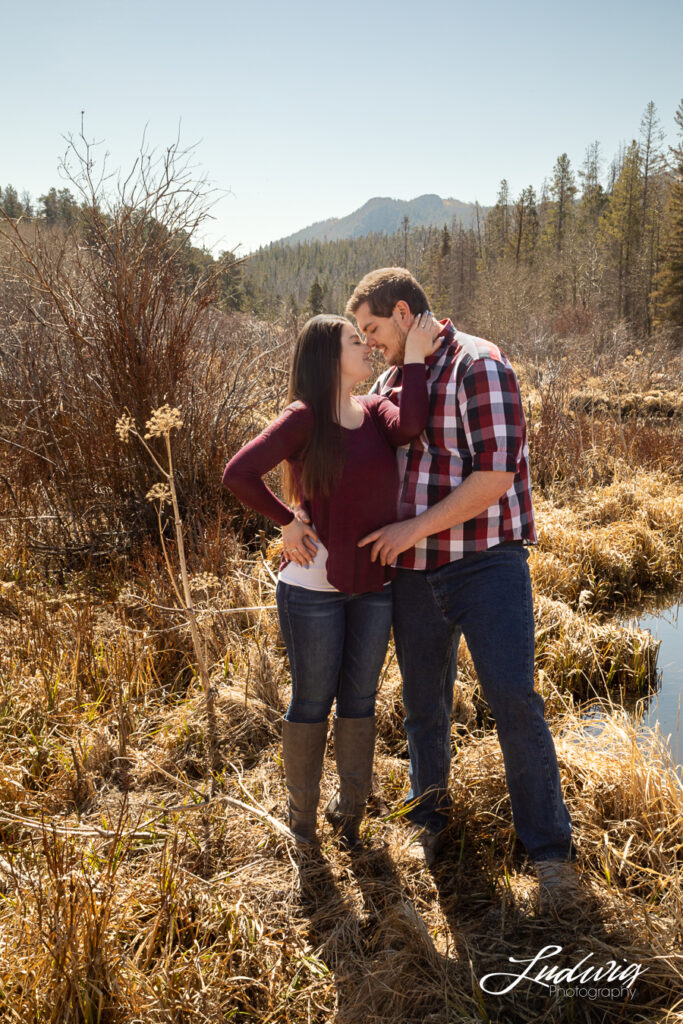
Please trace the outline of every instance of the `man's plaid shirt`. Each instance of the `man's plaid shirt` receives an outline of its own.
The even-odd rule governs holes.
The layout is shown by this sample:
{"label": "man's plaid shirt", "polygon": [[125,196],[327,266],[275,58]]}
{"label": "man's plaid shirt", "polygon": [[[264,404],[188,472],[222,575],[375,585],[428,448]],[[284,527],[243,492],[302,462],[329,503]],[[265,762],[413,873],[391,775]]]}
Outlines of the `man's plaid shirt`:
{"label": "man's plaid shirt", "polygon": [[[506,471],[516,473],[511,487],[498,502],[474,518],[426,538],[400,555],[395,563],[402,568],[433,569],[473,552],[479,552],[502,542],[513,540],[536,541],[530,483],[525,419],[516,376],[508,360],[492,342],[456,331],[450,320],[445,320],[441,347],[427,359],[430,414],[427,428],[417,440],[397,450],[400,481],[398,520],[411,519],[444,498],[474,471]],[[372,390],[398,402],[402,367],[393,367],[379,378]]]}

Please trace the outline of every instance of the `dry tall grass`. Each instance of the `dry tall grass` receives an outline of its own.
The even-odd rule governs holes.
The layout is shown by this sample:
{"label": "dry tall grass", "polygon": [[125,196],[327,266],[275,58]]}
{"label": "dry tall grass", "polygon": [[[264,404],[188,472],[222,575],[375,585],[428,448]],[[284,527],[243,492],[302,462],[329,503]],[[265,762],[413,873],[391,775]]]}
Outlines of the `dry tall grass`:
{"label": "dry tall grass", "polygon": [[[285,795],[272,709],[258,698],[248,702],[249,726],[259,751],[251,768],[225,768],[221,794],[251,806],[252,812],[217,801],[210,807],[213,842],[211,875],[204,878],[197,765],[186,752],[202,733],[203,714],[198,696],[189,694],[181,709],[146,736],[137,735],[132,754],[134,784],[124,797],[112,782],[99,781],[79,811],[62,797],[62,813],[43,820],[28,777],[12,776],[12,809],[0,809],[4,841],[0,966],[4,1014],[14,1020],[210,1021],[215,1019],[288,1021],[617,1020],[672,1020],[682,969],[676,953],[682,925],[679,859],[683,841],[683,798],[679,781],[667,770],[657,743],[638,745],[632,724],[617,714],[606,718],[597,734],[567,709],[558,723],[558,752],[586,879],[586,896],[565,922],[537,917],[534,884],[511,828],[502,761],[495,736],[461,735],[451,783],[455,801],[451,852],[434,878],[413,866],[400,820],[369,819],[364,833],[375,849],[360,858],[341,853],[326,832],[320,858],[302,867],[293,861],[291,848],[262,812],[284,816]],[[530,959],[548,945],[561,945],[563,964],[577,963],[590,949],[597,964],[620,959],[646,967],[629,1002],[595,999],[555,1000],[530,984],[504,997],[482,994],[477,982],[488,973],[509,970],[509,957]],[[244,718],[235,713],[243,692],[225,684],[220,695],[221,749],[237,752],[244,741]],[[405,781],[406,761],[381,754],[376,763],[382,791],[392,810],[398,806]],[[333,770],[329,763],[326,775],[331,793]]]}
{"label": "dry tall grass", "polygon": [[540,497],[535,498],[539,536],[539,548],[532,557],[531,569],[536,590],[559,597],[576,607],[601,610],[637,603],[646,592],[674,590],[683,587],[683,486],[661,472],[639,472],[630,474],[606,487],[593,487],[574,494],[560,504]]}
{"label": "dry tall grass", "polygon": [[[531,869],[514,837],[500,751],[477,696],[476,680],[465,650],[461,658],[461,688],[454,715],[452,846],[443,868],[433,877],[414,867],[399,814],[407,772],[395,661],[388,661],[379,700],[378,805],[385,817],[369,817],[364,833],[373,850],[360,858],[342,853],[325,830],[321,857],[301,868],[285,835],[285,790],[279,750],[280,719],[287,702],[287,674],[273,610],[273,582],[266,562],[241,552],[226,534],[219,545],[233,567],[229,576],[195,572],[193,586],[215,688],[219,761],[214,800],[206,805],[204,696],[192,663],[190,628],[170,612],[170,587],[151,547],[134,572],[111,576],[105,592],[82,574],[44,584],[28,571],[4,589],[0,795],[2,903],[0,907],[0,1003],[7,1020],[148,1022],[228,1020],[382,1022],[470,1020],[673,1020],[680,969],[683,793],[656,739],[645,743],[617,707],[588,724],[576,713],[570,694],[581,674],[598,686],[600,666],[611,657],[605,624],[554,599],[538,599],[539,681],[553,716],[561,767],[586,880],[586,897],[566,921],[538,917]],[[482,992],[477,982],[486,974],[510,969],[508,957],[531,958],[547,945],[562,945],[561,961],[570,966],[591,950],[596,963],[621,958],[647,966],[628,1002],[603,998],[553,1001],[539,986],[527,985],[501,997]],[[334,771],[329,759],[323,788],[331,793]],[[574,642],[580,671],[563,649]],[[209,814],[209,854],[202,818]],[[628,647],[623,670],[629,678]]]}

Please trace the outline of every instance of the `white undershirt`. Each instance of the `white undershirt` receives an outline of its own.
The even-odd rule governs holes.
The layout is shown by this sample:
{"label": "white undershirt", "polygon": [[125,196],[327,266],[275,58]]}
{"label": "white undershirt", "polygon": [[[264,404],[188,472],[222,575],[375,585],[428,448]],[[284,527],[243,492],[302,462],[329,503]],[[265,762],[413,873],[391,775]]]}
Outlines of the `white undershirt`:
{"label": "white undershirt", "polygon": [[334,587],[328,580],[326,571],[328,552],[324,544],[319,539],[316,554],[312,562],[307,566],[300,566],[291,560],[279,573],[278,579],[288,584],[310,590],[333,592],[338,592],[338,588]]}

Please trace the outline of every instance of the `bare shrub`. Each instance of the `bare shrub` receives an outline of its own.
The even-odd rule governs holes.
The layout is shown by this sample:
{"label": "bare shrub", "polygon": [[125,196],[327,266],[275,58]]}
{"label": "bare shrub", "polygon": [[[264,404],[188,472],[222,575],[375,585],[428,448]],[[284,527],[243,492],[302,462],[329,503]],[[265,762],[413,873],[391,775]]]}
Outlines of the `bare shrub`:
{"label": "bare shrub", "polygon": [[234,263],[198,260],[190,241],[209,215],[211,192],[203,181],[195,181],[188,151],[175,144],[158,156],[144,148],[129,175],[117,182],[111,197],[112,177],[96,174],[93,148],[82,138],[71,141],[66,164],[72,185],[82,196],[81,216],[69,230],[52,230],[5,220],[1,230],[3,308],[0,321],[0,444],[5,455],[4,488],[8,508],[26,508],[31,516],[30,543],[65,559],[109,553],[156,527],[156,518],[145,499],[152,459],[143,450],[122,456],[113,428],[123,409],[140,423],[162,404],[182,405],[185,425],[176,450],[179,503],[185,515],[200,513],[215,502],[225,456],[242,443],[254,415],[273,407],[284,383],[281,375],[264,369],[269,356],[287,347],[282,332],[259,325],[244,316],[223,314],[214,302],[218,280]]}

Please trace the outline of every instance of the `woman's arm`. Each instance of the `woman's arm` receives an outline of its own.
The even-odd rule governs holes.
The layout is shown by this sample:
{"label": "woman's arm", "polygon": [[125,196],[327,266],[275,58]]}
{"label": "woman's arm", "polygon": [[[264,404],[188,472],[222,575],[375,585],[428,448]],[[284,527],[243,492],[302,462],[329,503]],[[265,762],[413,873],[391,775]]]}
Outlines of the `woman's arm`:
{"label": "woman's arm", "polygon": [[295,518],[294,514],[265,484],[262,477],[285,459],[295,457],[303,448],[310,435],[312,424],[312,412],[307,406],[289,406],[266,430],[240,450],[227,465],[221,482],[245,504],[274,521],[282,527],[285,557],[299,565],[307,565],[315,555],[317,536],[311,527]]}
{"label": "woman's arm", "polygon": [[264,484],[263,476],[286,459],[295,457],[303,448],[310,434],[312,423],[312,411],[304,405],[298,407],[290,406],[258,436],[246,445],[230,460],[223,473],[222,484],[246,505],[269,518],[281,526],[291,523],[295,514]]}
{"label": "woman's arm", "polygon": [[429,312],[415,318],[406,338],[399,404],[386,397],[379,397],[374,411],[380,426],[392,446],[402,446],[417,437],[426,427],[429,414],[429,396],[426,377],[425,359],[439,348],[442,327]]}

